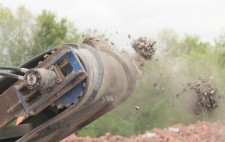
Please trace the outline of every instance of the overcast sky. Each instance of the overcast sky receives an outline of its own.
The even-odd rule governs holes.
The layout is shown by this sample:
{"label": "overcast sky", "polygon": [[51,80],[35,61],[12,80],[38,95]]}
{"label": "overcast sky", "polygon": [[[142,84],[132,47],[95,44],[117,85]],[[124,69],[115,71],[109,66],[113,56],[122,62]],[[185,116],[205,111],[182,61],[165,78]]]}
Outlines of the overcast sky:
{"label": "overcast sky", "polygon": [[[225,32],[225,0],[42,0],[0,0],[3,5],[15,10],[21,5],[23,5],[33,13],[37,15],[44,9],[50,10],[60,17],[65,17],[74,22],[80,31],[90,28],[95,28],[101,31],[106,31],[110,34],[112,34],[111,39],[115,41],[115,43],[122,46],[128,40],[126,36],[130,33],[133,37],[141,36],[153,36],[164,29],[171,29],[182,35],[184,33],[200,35],[201,39],[213,41],[214,38]],[[116,33],[118,30],[118,36]]]}

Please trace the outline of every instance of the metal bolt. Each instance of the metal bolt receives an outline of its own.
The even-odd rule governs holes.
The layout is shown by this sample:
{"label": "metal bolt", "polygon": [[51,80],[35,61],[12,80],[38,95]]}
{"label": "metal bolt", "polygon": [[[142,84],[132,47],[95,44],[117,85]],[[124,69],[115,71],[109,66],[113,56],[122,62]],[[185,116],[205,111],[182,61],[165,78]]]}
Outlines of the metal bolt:
{"label": "metal bolt", "polygon": [[45,53],[44,58],[46,58],[50,55],[46,54]]}
{"label": "metal bolt", "polygon": [[50,66],[49,69],[50,70],[52,71],[54,68],[53,66]]}
{"label": "metal bolt", "polygon": [[57,78],[56,83],[60,83],[60,79],[58,79]]}
{"label": "metal bolt", "polygon": [[57,109],[62,109],[64,107],[61,105],[59,105],[58,104]]}
{"label": "metal bolt", "polygon": [[141,108],[139,106],[135,106],[135,109],[138,110]]}
{"label": "metal bolt", "polygon": [[48,88],[47,87],[46,92],[49,92],[50,90],[50,88]]}
{"label": "metal bolt", "polygon": [[66,104],[67,109],[70,105],[71,104]]}

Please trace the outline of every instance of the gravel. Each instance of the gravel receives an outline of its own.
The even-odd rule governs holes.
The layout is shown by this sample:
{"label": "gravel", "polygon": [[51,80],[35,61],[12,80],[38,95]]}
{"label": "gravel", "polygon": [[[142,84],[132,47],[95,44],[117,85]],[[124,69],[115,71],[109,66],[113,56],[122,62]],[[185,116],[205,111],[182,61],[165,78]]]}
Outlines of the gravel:
{"label": "gravel", "polygon": [[[222,97],[221,96],[219,90],[213,80],[213,78],[208,77],[210,78],[199,77],[197,82],[191,82],[185,85],[184,86],[182,94],[184,93],[186,94],[190,94],[194,97],[195,101],[193,104],[193,110],[194,114],[199,115],[204,113],[213,114],[213,113],[219,106],[220,101]],[[176,95],[179,96],[179,95],[180,94]]]}
{"label": "gravel", "polygon": [[71,136],[61,141],[62,142],[224,142],[225,140],[225,134],[224,136],[225,130],[225,123],[221,122],[216,122],[212,123],[206,122],[197,122],[196,124],[192,124],[188,125],[178,124],[168,128],[162,129],[157,128],[147,131],[143,134],[138,135],[129,137],[118,136],[114,136],[109,133],[108,132],[105,136],[97,137],[99,138],[83,137],[78,137],[74,135]]}
{"label": "gravel", "polygon": [[131,45],[137,53],[138,54],[144,58],[146,60],[151,60],[156,51],[156,49],[154,45],[157,43],[149,38],[145,37],[139,37],[138,39],[134,40],[133,41],[131,44]]}

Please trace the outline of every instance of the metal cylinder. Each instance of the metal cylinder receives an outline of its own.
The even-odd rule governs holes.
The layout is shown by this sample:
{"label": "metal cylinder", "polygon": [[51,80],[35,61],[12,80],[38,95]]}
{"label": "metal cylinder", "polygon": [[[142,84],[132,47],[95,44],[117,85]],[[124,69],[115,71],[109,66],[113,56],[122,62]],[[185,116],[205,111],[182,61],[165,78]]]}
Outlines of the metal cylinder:
{"label": "metal cylinder", "polygon": [[75,49],[74,50],[78,55],[83,63],[88,73],[88,76],[86,90],[84,95],[80,102],[80,105],[86,104],[95,101],[104,96],[107,97],[114,98],[114,101],[112,101],[112,104],[117,105],[126,100],[131,94],[134,88],[139,75],[138,72],[139,72],[131,58],[125,53],[123,53],[117,50],[109,49],[96,49],[86,45],[85,48]]}
{"label": "metal cylinder", "polygon": [[[123,102],[130,96],[135,87],[137,80],[139,76],[139,70],[135,65],[133,60],[126,54],[113,49],[97,49],[86,45],[84,48],[73,48],[74,53],[77,54],[80,60],[85,68],[88,75],[85,83],[86,83],[85,89],[83,94],[76,103],[67,108],[67,109],[43,124],[40,125],[32,131],[25,136],[18,140],[22,142],[29,141],[35,141],[39,142],[44,141],[58,141],[75,132],[109,111]],[[68,45],[67,45],[69,47],[73,47]],[[35,118],[33,121],[35,122]]]}
{"label": "metal cylinder", "polygon": [[54,86],[56,83],[57,77],[55,73],[53,71],[41,68],[36,68],[38,69],[34,68],[36,69],[32,69],[27,72],[26,72],[25,76],[26,80],[25,79],[26,83],[26,86],[30,89],[44,89]]}
{"label": "metal cylinder", "polygon": [[[84,48],[74,48],[74,51],[77,53],[86,69],[88,74],[86,89],[83,96],[77,104],[69,108],[70,113],[63,112],[61,115],[63,117],[58,116],[58,120],[64,121],[69,117],[74,116],[74,118],[69,121],[65,125],[69,126],[68,130],[63,133],[58,139],[61,139],[80,129],[106,113],[114,108],[126,100],[132,93],[135,87],[137,79],[139,78],[139,71],[132,58],[126,53],[121,52],[115,49],[99,49],[93,48],[89,46],[85,46]],[[101,99],[104,99],[104,103],[102,103]]]}

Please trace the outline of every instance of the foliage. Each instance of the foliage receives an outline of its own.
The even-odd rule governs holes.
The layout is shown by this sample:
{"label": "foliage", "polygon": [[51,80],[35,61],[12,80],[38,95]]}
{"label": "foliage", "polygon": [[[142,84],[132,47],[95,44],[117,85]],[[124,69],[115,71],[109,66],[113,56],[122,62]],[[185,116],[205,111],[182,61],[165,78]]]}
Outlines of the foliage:
{"label": "foliage", "polygon": [[5,7],[1,6],[0,7],[0,32],[1,36],[0,40],[1,58],[1,63],[4,64],[12,64],[17,65],[23,61],[23,57],[26,55],[25,49],[29,47],[30,28],[31,20],[30,21],[31,14],[23,7],[19,7],[15,15],[11,12],[11,10]]}
{"label": "foliage", "polygon": [[215,46],[218,56],[219,54],[218,58],[219,64],[224,67],[225,67],[225,34],[224,34],[220,36],[215,40]]}
{"label": "foliage", "polygon": [[15,14],[9,9],[1,5],[0,6],[0,48],[2,52],[0,54],[0,60],[2,65],[18,65],[22,63],[29,58],[47,49],[52,48],[58,45],[69,42],[70,43],[77,43],[80,37],[74,24],[69,21],[65,18],[61,19],[57,19],[57,17],[54,13],[44,10],[40,15],[36,17],[32,15],[29,11],[22,6],[18,8]]}
{"label": "foliage", "polygon": [[77,34],[77,30],[71,22],[68,22],[68,20],[64,18],[59,20],[57,19],[56,15],[51,12],[44,10],[41,15],[39,15],[36,19],[37,22],[36,23],[33,30],[33,40],[34,44],[30,50],[30,54],[32,55],[36,55],[36,54],[45,50],[56,46],[61,44],[65,42],[77,42],[79,39],[79,35]]}

